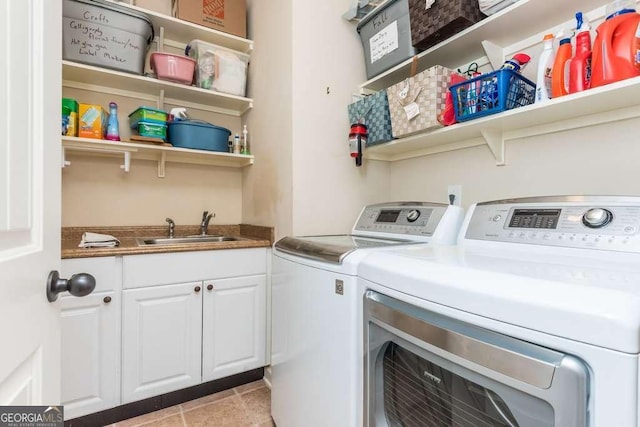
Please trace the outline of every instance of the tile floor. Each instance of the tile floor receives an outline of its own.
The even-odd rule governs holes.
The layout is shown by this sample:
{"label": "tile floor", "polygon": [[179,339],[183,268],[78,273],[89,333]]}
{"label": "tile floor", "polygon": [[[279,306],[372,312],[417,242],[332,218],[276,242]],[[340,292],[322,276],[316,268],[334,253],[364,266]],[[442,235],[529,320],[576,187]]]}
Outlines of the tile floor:
{"label": "tile floor", "polygon": [[260,380],[178,405],[119,422],[109,427],[234,427],[274,427],[270,412],[270,389]]}

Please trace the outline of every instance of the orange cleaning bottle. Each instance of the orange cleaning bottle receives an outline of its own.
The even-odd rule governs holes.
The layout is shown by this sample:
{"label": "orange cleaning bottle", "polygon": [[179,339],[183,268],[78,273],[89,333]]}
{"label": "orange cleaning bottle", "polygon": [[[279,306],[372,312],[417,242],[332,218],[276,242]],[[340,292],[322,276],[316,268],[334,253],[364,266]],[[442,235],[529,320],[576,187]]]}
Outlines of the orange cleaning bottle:
{"label": "orange cleaning bottle", "polygon": [[579,11],[576,15],[577,24],[576,45],[575,54],[571,60],[570,64],[569,81],[569,92],[573,93],[589,89],[591,84],[591,64],[592,60],[591,39],[590,28],[588,22],[583,22],[583,15]]}
{"label": "orange cleaning bottle", "polygon": [[635,57],[636,51],[636,31],[640,22],[640,15],[635,10],[635,2],[626,2],[616,1],[607,5],[607,19],[597,27],[597,35],[594,41],[592,61],[592,76],[591,87],[597,87],[640,75],[640,71],[636,67]]}
{"label": "orange cleaning bottle", "polygon": [[565,36],[560,33],[560,43],[556,53],[552,71],[552,98],[556,98],[568,94],[569,84],[569,67],[572,54],[571,36]]}

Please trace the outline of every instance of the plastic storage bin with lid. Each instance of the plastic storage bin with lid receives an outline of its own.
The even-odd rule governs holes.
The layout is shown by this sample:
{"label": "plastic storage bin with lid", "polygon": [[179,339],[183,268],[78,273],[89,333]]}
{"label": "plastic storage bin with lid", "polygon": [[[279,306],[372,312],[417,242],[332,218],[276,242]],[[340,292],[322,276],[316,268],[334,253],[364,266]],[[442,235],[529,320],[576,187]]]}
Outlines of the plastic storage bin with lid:
{"label": "plastic storage bin with lid", "polygon": [[63,40],[62,53],[63,59],[141,75],[143,75],[146,51],[154,37],[153,27],[148,16],[144,14],[114,3],[101,0],[63,0]]}
{"label": "plastic storage bin with lid", "polygon": [[205,121],[199,120],[190,119],[186,120],[179,120],[168,122],[168,138],[170,143],[175,147],[213,151],[222,152],[228,152],[229,147],[228,142],[231,133],[228,129],[214,125]]}
{"label": "plastic storage bin with lid", "polygon": [[195,84],[199,87],[233,95],[241,96],[245,96],[246,90],[246,86],[247,70],[250,56],[247,54],[195,39],[191,41],[187,46],[185,50],[185,54],[195,59],[197,63],[195,75],[196,79]]}

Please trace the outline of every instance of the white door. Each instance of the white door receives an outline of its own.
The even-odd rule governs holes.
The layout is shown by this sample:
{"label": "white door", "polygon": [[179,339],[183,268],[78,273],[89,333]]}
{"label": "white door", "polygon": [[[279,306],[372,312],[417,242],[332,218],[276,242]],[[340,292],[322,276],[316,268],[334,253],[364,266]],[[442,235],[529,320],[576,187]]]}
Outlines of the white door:
{"label": "white door", "polygon": [[264,366],[266,359],[266,275],[251,276],[205,281],[205,291],[203,303],[203,381],[213,380]]}
{"label": "white door", "polygon": [[123,404],[198,384],[201,383],[202,293],[202,282],[188,283],[123,290],[122,372]]}
{"label": "white door", "polygon": [[60,270],[60,186],[61,12],[61,0],[3,0],[0,4],[0,41],[2,56],[0,68],[0,335],[2,346],[0,353],[0,405],[58,405],[60,400],[60,333],[58,308],[48,302],[45,292],[45,283],[50,270]]}

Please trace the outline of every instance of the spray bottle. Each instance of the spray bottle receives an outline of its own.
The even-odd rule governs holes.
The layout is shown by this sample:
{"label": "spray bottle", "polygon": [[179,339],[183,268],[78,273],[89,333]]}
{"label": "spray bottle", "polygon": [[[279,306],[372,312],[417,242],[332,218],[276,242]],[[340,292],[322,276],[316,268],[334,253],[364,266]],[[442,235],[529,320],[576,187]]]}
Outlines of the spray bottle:
{"label": "spray bottle", "polygon": [[560,39],[560,43],[555,56],[552,73],[552,97],[555,98],[569,94],[569,68],[572,55],[571,35],[564,35],[563,31],[561,31],[558,36]]}
{"label": "spray bottle", "polygon": [[587,20],[583,21],[583,15],[580,11],[575,14],[577,22],[576,47],[575,54],[570,63],[569,82],[569,92],[573,93],[589,89],[591,85],[591,62],[592,56],[590,26]]}
{"label": "spray bottle", "polygon": [[543,50],[540,56],[538,65],[535,102],[536,103],[551,99],[552,93],[552,73],[554,58],[553,42],[554,38],[554,34],[546,34],[543,39]]}

